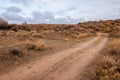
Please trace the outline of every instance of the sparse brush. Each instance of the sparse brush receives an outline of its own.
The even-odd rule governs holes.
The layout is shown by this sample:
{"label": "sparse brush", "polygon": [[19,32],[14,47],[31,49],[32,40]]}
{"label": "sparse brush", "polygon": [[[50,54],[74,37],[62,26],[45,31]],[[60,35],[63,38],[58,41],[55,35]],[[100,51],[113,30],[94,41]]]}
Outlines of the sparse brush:
{"label": "sparse brush", "polygon": [[31,41],[27,42],[27,48],[30,50],[36,50],[34,51],[44,50],[46,48],[45,43],[44,41],[36,42],[29,42]]}
{"label": "sparse brush", "polygon": [[105,51],[107,55],[116,56],[114,57],[119,57],[120,59],[120,39],[112,39],[114,40],[110,41],[105,49],[107,49]]}
{"label": "sparse brush", "polygon": [[95,69],[95,74],[94,72],[95,80],[119,80],[120,78],[120,64],[118,63],[113,59],[105,59],[99,63],[98,64]]}
{"label": "sparse brush", "polygon": [[6,31],[1,31],[0,34],[0,36],[7,36],[7,35]]}
{"label": "sparse brush", "polygon": [[7,21],[3,20],[5,19],[0,18],[0,29],[4,29],[9,30],[10,28],[8,25]]}
{"label": "sparse brush", "polygon": [[71,39],[67,38],[64,38],[64,41],[69,41]]}
{"label": "sparse brush", "polygon": [[120,38],[120,32],[118,31],[114,31],[116,32],[111,32],[109,35],[110,38]]}
{"label": "sparse brush", "polygon": [[43,36],[39,33],[35,33],[31,35],[34,37],[39,38],[43,38]]}
{"label": "sparse brush", "polygon": [[43,38],[43,35],[39,33],[35,30],[31,30],[30,33],[32,36],[33,37],[39,38]]}
{"label": "sparse brush", "polygon": [[120,39],[117,38],[116,40],[115,38],[110,41],[109,42],[103,52],[103,56],[101,61],[96,65],[95,70],[94,72],[93,70],[94,76],[95,78],[93,79],[98,80],[119,80],[120,78]]}
{"label": "sparse brush", "polygon": [[12,49],[11,51],[10,49],[10,53],[12,56],[23,57],[23,55],[24,53],[16,49]]}

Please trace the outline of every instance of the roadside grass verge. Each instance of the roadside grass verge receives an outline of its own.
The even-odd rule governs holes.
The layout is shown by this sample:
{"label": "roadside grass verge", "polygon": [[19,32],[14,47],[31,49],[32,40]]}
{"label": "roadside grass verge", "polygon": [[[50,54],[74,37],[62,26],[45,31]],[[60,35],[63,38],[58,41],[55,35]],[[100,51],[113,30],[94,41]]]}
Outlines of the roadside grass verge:
{"label": "roadside grass verge", "polygon": [[102,57],[100,61],[99,61],[95,67],[94,71],[93,69],[93,74],[94,78],[91,80],[95,79],[93,80],[119,80],[120,78],[120,38],[114,38],[110,39],[110,40],[106,46],[107,47],[103,50],[102,55]]}

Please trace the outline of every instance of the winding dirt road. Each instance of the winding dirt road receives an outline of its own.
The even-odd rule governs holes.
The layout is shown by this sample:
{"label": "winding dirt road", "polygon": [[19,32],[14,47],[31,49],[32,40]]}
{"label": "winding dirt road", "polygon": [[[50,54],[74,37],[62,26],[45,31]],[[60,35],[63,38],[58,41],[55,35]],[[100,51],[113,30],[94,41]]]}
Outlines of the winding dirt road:
{"label": "winding dirt road", "polygon": [[107,41],[107,38],[105,38],[97,37],[87,42],[80,44],[77,45],[73,48],[71,48],[49,56],[43,57],[39,60],[32,62],[23,66],[18,67],[6,74],[0,76],[0,80],[78,80],[80,76],[80,73],[81,75],[84,69],[85,71],[85,67],[87,67],[95,58],[103,48]]}

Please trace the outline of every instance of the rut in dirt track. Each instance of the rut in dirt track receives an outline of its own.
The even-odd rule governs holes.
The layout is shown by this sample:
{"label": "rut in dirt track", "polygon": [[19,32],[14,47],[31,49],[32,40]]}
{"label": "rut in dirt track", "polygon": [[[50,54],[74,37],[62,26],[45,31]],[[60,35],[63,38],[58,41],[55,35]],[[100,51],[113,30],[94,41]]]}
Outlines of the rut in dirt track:
{"label": "rut in dirt track", "polygon": [[[78,78],[78,74],[79,76],[84,69],[96,56],[101,50],[104,46],[107,41],[107,38],[100,39],[101,38],[97,37],[85,43],[80,44],[76,45],[76,47],[66,50],[60,52],[46,57],[41,58],[41,59],[34,62],[29,63],[31,64],[25,64],[27,65],[23,66],[17,68],[12,71],[11,71],[7,74],[0,76],[0,80],[77,80]],[[93,45],[95,41],[96,43],[99,39],[101,40],[97,43],[98,44]]]}

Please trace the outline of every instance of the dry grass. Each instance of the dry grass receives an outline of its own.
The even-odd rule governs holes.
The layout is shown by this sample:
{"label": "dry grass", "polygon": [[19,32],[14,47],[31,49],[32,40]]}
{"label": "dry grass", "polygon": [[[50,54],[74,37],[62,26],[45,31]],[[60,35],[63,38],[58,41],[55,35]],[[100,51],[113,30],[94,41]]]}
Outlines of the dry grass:
{"label": "dry grass", "polygon": [[27,43],[27,47],[29,50],[33,50],[37,51],[46,49],[48,47],[45,46],[45,42],[43,41],[32,42],[28,41]]}
{"label": "dry grass", "polygon": [[24,53],[19,50],[15,49],[12,49],[9,54],[13,56],[22,57],[23,57]]}
{"label": "dry grass", "polygon": [[64,38],[64,41],[69,41],[71,39],[67,38]]}
{"label": "dry grass", "polygon": [[93,36],[89,33],[78,33],[80,34],[75,34],[74,37],[78,39],[82,39],[83,38]]}
{"label": "dry grass", "polygon": [[33,33],[32,36],[36,38],[43,38],[43,34],[42,36],[41,34],[36,32],[37,33]]}
{"label": "dry grass", "polygon": [[118,38],[114,39],[113,39],[109,42],[105,51],[107,54],[107,55],[114,56],[118,58],[120,58],[120,39]]}
{"label": "dry grass", "polygon": [[97,80],[119,80],[120,78],[120,39],[114,39],[116,38],[112,39],[111,42],[110,40],[107,46],[104,50],[103,52],[103,56],[101,60],[97,65],[95,68],[95,70],[93,74],[94,74],[94,79]]}

